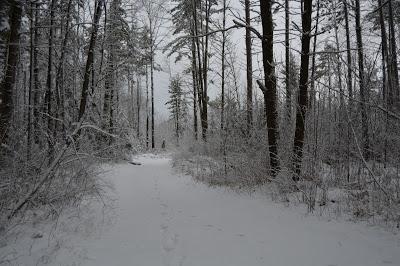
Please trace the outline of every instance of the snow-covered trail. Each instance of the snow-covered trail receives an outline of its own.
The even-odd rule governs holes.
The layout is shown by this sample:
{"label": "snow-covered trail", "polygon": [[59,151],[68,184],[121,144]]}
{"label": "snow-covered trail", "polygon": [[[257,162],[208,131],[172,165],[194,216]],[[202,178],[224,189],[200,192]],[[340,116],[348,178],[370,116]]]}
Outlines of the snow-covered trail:
{"label": "snow-covered trail", "polygon": [[114,265],[163,266],[167,265],[204,266],[250,266],[254,265],[285,266],[330,266],[334,265],[355,266],[400,265],[400,237],[363,225],[346,222],[330,222],[311,216],[307,217],[296,211],[271,202],[266,198],[247,195],[241,195],[221,189],[215,189],[196,183],[189,177],[177,174],[171,167],[169,159],[150,155],[135,158],[143,164],[137,167],[129,164],[120,165],[113,170],[111,177],[115,183],[119,198],[118,217],[116,223],[98,239],[85,243],[88,259],[81,265]]}

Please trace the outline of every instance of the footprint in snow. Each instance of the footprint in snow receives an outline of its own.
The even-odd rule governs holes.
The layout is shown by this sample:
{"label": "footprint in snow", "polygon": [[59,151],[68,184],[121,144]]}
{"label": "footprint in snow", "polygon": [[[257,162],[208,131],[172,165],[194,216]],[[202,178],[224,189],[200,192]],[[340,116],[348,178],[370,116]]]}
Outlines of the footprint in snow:
{"label": "footprint in snow", "polygon": [[168,229],[168,225],[164,224],[160,224],[162,225],[160,226],[162,230],[162,231],[166,231]]}
{"label": "footprint in snow", "polygon": [[163,242],[163,247],[164,251],[168,253],[173,251],[176,247],[179,241],[179,237],[178,234],[175,234],[171,237],[166,237],[166,238]]}

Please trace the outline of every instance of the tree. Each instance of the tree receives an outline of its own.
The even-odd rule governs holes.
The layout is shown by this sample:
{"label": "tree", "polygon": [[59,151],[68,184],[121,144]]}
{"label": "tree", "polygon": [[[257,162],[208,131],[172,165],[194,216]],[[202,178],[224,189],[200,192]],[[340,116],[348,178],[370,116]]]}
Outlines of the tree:
{"label": "tree", "polygon": [[9,0],[9,20],[10,30],[9,37],[7,43],[7,59],[5,67],[5,73],[3,78],[0,84],[0,143],[5,143],[7,139],[8,134],[7,132],[9,128],[13,111],[13,101],[12,99],[13,91],[16,81],[16,77],[18,61],[19,50],[20,44],[19,42],[20,38],[20,34],[19,32],[21,23],[22,9],[22,2],[17,0]]}
{"label": "tree", "polygon": [[187,114],[187,110],[185,98],[185,95],[182,88],[182,78],[178,75],[176,75],[171,78],[168,92],[170,98],[167,104],[170,111],[170,118],[172,122],[173,120],[177,143],[179,146],[179,140],[182,135],[184,130],[183,123],[186,118]]}
{"label": "tree", "polygon": [[89,87],[90,77],[92,71],[94,59],[94,51],[99,27],[99,23],[104,3],[104,0],[96,0],[96,8],[93,21],[93,25],[88,51],[87,59],[85,68],[83,84],[82,87],[80,103],[78,119],[81,120],[84,115],[86,110],[89,91],[88,92]]}
{"label": "tree", "polygon": [[[246,27],[246,71],[247,85],[246,96],[247,102],[246,100],[247,108],[247,130],[249,135],[251,130],[253,122],[253,79],[252,54],[251,35],[251,31],[249,27]],[[245,0],[245,20],[247,25],[249,26],[251,25],[250,8],[250,0]]]}
{"label": "tree", "polygon": [[154,82],[155,58],[156,51],[159,47],[160,37],[160,30],[164,22],[165,10],[161,1],[157,0],[142,0],[141,3],[146,16],[144,23],[147,27],[149,32],[149,45],[150,71],[151,107],[151,146],[153,150],[155,147],[155,118],[154,95],[155,86]]}
{"label": "tree", "polygon": [[399,76],[398,71],[397,51],[396,38],[396,34],[394,26],[394,16],[392,0],[388,0],[388,4],[389,32],[390,47],[391,53],[391,65],[392,87],[394,91],[394,100],[397,104],[399,102],[400,98]]}
{"label": "tree", "polygon": [[280,168],[277,143],[279,135],[278,120],[277,102],[276,81],[273,43],[273,30],[272,7],[272,1],[268,0],[260,0],[260,6],[262,25],[263,32],[262,35],[262,47],[264,83],[258,82],[264,96],[267,124],[270,164],[272,170],[270,175],[275,176],[278,172]]}
{"label": "tree", "polygon": [[290,121],[292,110],[292,104],[291,100],[292,96],[292,91],[290,86],[291,84],[291,79],[290,66],[291,64],[290,59],[291,54],[290,53],[290,11],[289,0],[285,0],[285,75],[286,97],[286,114],[288,119],[288,123],[290,123]]}
{"label": "tree", "polygon": [[55,10],[56,0],[51,0],[49,8],[50,16],[49,36],[48,41],[48,59],[47,72],[46,87],[45,102],[45,106],[47,114],[47,130],[48,140],[47,140],[49,148],[49,158],[53,157],[53,146],[52,142],[51,137],[53,130],[53,114],[52,110],[53,78],[53,48],[54,30],[54,26],[55,20],[54,22]]}
{"label": "tree", "polygon": [[[221,106],[220,127],[222,131],[224,129],[224,125],[225,113],[224,115],[225,107],[225,68],[226,64],[225,55],[227,36],[225,31],[224,30],[222,31],[222,35],[221,46],[222,46],[221,53]],[[222,29],[223,29],[225,29],[226,25],[226,15],[227,5],[226,0],[223,0],[223,6],[222,10],[223,14],[222,23]]]}
{"label": "tree", "polygon": [[295,175],[293,177],[294,181],[298,180],[301,173],[301,165],[303,154],[303,150],[305,135],[305,126],[306,112],[308,105],[308,94],[309,72],[309,62],[310,48],[311,32],[312,10],[312,0],[304,0],[301,7],[302,21],[301,56],[300,76],[299,83],[299,90],[297,107],[296,116],[296,123],[294,141],[294,171]]}
{"label": "tree", "polygon": [[368,122],[368,117],[366,104],[367,100],[368,90],[367,86],[365,82],[364,57],[363,43],[362,36],[361,20],[360,5],[360,0],[355,0],[355,9],[356,31],[357,46],[358,56],[358,70],[359,78],[360,100],[360,107],[362,128],[363,144],[363,155],[367,161],[370,156],[369,129]]}

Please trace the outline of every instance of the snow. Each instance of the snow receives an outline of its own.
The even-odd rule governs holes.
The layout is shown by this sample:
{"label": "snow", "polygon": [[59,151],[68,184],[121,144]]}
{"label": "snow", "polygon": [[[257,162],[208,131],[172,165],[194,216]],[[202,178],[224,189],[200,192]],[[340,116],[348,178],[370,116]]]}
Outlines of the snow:
{"label": "snow", "polygon": [[[106,221],[99,222],[99,210],[88,211],[82,216],[93,218],[76,220],[81,222],[80,230],[70,231],[64,228],[65,233],[59,235],[59,239],[63,239],[44,262],[38,254],[49,248],[49,236],[42,231],[43,237],[34,238],[30,233],[31,248],[14,261],[22,265],[42,265],[46,262],[50,265],[100,265],[177,266],[242,266],[247,265],[292,266],[331,266],[335,265],[356,266],[400,265],[400,239],[398,235],[379,228],[345,221],[328,221],[312,215],[305,215],[301,208],[287,208],[281,204],[272,202],[267,196],[259,193],[251,194],[239,194],[223,188],[213,188],[194,182],[191,177],[180,174],[171,167],[171,161],[168,156],[147,154],[133,158],[134,163],[139,161],[142,165],[133,165],[128,163],[116,165],[106,176],[114,183],[116,200],[114,209],[104,216]],[[13,244],[12,248],[23,253],[23,236]],[[6,248],[0,249],[0,262],[3,255]]]}

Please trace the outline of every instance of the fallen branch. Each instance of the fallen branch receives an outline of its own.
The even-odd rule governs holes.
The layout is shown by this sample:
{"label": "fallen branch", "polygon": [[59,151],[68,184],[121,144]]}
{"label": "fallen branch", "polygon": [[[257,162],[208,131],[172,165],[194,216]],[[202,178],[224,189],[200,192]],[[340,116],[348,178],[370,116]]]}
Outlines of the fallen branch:
{"label": "fallen branch", "polygon": [[15,216],[21,209],[39,190],[50,178],[52,173],[61,160],[65,153],[68,149],[69,147],[80,134],[81,127],[83,122],[83,119],[81,119],[73,133],[72,133],[70,137],[66,142],[64,146],[58,154],[51,164],[44,173],[41,179],[40,180],[28,194],[22,199],[21,199],[7,216],[8,221],[9,220]]}

